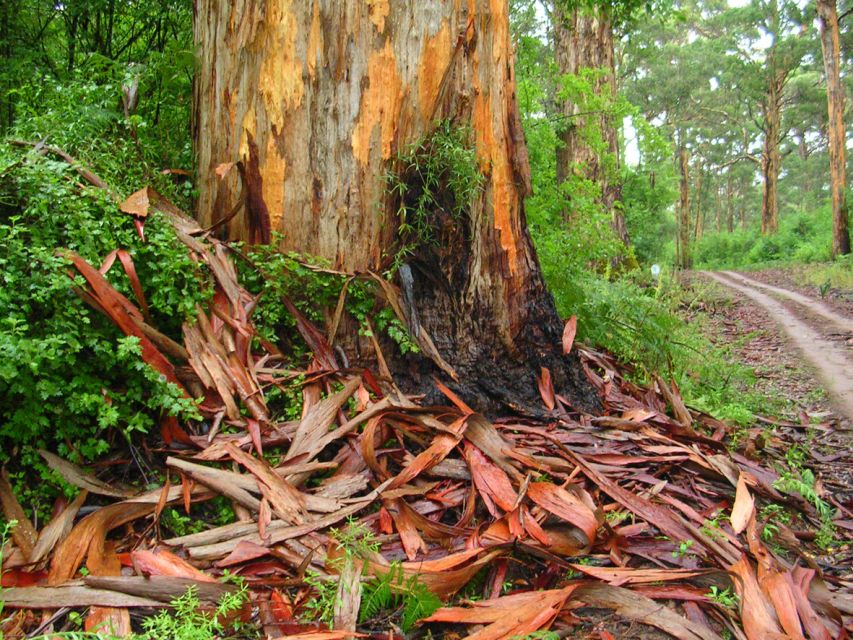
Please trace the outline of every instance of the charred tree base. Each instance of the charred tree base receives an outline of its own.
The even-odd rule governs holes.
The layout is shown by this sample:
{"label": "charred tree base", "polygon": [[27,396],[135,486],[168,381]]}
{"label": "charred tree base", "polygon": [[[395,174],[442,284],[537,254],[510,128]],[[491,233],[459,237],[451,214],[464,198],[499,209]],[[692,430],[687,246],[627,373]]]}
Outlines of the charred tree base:
{"label": "charred tree base", "polygon": [[[431,381],[436,375],[475,410],[493,417],[510,413],[540,416],[546,414],[537,380],[545,367],[550,374],[555,391],[576,410],[594,413],[601,409],[597,392],[587,378],[577,353],[562,354],[563,326],[551,295],[538,274],[529,280],[527,289],[519,292],[505,305],[494,306],[495,302],[484,295],[471,294],[483,286],[472,273],[465,242],[458,238],[459,242],[441,243],[447,250],[429,246],[417,259],[402,268],[401,285],[409,329],[415,337],[418,332],[427,332],[442,359],[456,374],[455,379],[422,353],[394,359],[388,364],[401,388],[407,392],[425,394],[426,404],[444,404],[447,400]],[[524,318],[509,333],[501,323],[507,310],[515,317]]]}

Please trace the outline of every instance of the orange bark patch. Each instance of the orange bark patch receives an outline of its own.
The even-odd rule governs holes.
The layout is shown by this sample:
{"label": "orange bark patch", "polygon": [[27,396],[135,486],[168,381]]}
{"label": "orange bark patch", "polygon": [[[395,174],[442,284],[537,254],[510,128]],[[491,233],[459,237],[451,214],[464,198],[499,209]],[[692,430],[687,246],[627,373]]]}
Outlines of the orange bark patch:
{"label": "orange bark patch", "polygon": [[285,178],[287,165],[285,160],[280,154],[277,148],[274,135],[267,139],[266,153],[263,161],[262,174],[264,178],[262,185],[263,198],[269,213],[271,230],[278,230],[284,211]]}
{"label": "orange bark patch", "polygon": [[266,15],[264,22],[266,34],[257,41],[263,43],[267,54],[263,60],[258,81],[270,123],[280,130],[285,112],[301,105],[304,93],[304,84],[302,78],[303,63],[298,57],[296,51],[296,38],[299,28],[296,18],[291,10],[291,2],[287,0],[268,1]]}
{"label": "orange bark patch", "polygon": [[362,96],[358,121],[352,134],[352,147],[354,155],[363,166],[369,162],[371,148],[371,138],[377,125],[381,127],[381,151],[383,160],[389,158],[396,132],[401,102],[402,82],[397,69],[396,60],[389,40],[384,48],[371,54],[368,63],[368,77],[369,85]]}
{"label": "orange bark patch", "polygon": [[494,26],[492,48],[493,59],[496,64],[496,71],[499,72],[500,68],[497,64],[506,59],[509,43],[509,21],[507,13],[508,3],[504,0],[490,0],[490,5],[491,19]]}
{"label": "orange bark patch", "polygon": [[311,25],[309,33],[306,61],[307,68],[310,78],[313,80],[316,74],[316,69],[318,62],[322,65],[322,52],[324,41],[320,18],[319,3],[315,0],[313,7],[313,13]]}
{"label": "orange bark patch", "polygon": [[435,109],[435,105],[439,92],[441,83],[450,61],[452,52],[452,44],[449,25],[445,19],[436,34],[426,40],[422,51],[418,74],[419,82],[419,103],[425,122],[431,117]]}
{"label": "orange bark patch", "polygon": [[384,32],[385,20],[388,16],[390,12],[389,0],[367,0],[369,16],[370,19],[380,33]]}
{"label": "orange bark patch", "polygon": [[255,114],[254,107],[250,106],[243,117],[241,125],[241,133],[239,155],[242,160],[246,160],[249,156],[249,151],[248,142],[249,138],[255,136],[256,128],[257,124]]}
{"label": "orange bark patch", "polygon": [[506,133],[500,124],[507,118],[505,113],[493,114],[491,95],[482,93],[477,96],[473,116],[473,125],[477,135],[477,150],[483,172],[491,171],[492,203],[495,227],[499,232],[501,246],[508,256],[510,274],[515,275],[518,256],[518,241],[513,221],[517,220],[518,196],[509,159],[507,156]]}

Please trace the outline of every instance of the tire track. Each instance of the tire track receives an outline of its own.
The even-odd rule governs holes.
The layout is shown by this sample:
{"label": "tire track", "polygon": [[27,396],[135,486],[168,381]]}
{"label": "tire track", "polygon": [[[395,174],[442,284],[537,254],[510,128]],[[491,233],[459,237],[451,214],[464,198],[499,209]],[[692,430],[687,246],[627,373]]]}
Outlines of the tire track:
{"label": "tire track", "polygon": [[[837,324],[835,320],[828,317],[827,313],[847,323],[851,322],[813,300],[806,298],[808,305],[796,299],[806,297],[799,294],[753,281],[740,275],[729,272],[700,272],[706,276],[729,288],[737,291],[765,309],[782,328],[802,354],[814,367],[829,393],[834,404],[842,415],[853,422],[853,363],[843,347],[822,337],[818,332],[783,306],[780,302],[758,289],[759,285],[799,303]],[[814,305],[823,308],[824,314],[817,310]]]}
{"label": "tire track", "polygon": [[853,319],[840,314],[820,302],[802,294],[755,280],[740,273],[729,271],[723,271],[719,273],[740,283],[756,288],[761,288],[782,296],[799,304],[816,314],[828,320],[845,333],[853,333]]}

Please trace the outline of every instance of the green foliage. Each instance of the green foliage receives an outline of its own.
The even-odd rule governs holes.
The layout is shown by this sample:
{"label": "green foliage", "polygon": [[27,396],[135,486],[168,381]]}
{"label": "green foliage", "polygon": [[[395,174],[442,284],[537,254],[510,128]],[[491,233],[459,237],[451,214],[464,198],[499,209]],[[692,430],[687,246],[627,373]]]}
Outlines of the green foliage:
{"label": "green foliage", "polygon": [[[394,314],[390,307],[382,306],[378,294],[378,285],[373,279],[353,278],[330,270],[323,260],[290,252],[286,253],[278,250],[280,236],[274,236],[272,244],[247,247],[246,259],[238,262],[241,285],[264,301],[255,310],[252,320],[258,335],[264,339],[282,345],[291,357],[298,358],[308,354],[307,347],[297,336],[296,322],[285,306],[284,299],[288,299],[310,320],[321,327],[325,322],[324,310],[335,309],[344,286],[346,288],[345,311],[356,321],[363,335],[368,332],[366,320],[371,320],[375,329],[388,335],[404,354],[417,352],[418,348],[405,326]],[[274,391],[268,402],[285,406],[285,410],[301,411],[301,388],[296,379],[291,388],[292,392]],[[278,402],[277,393],[283,393],[285,402]]]}
{"label": "green foliage", "polygon": [[694,542],[693,540],[683,540],[678,543],[677,547],[672,553],[672,558],[681,558],[687,555]]}
{"label": "green foliage", "polygon": [[[225,632],[238,631],[242,623],[238,620],[229,624],[228,619],[231,615],[239,611],[248,601],[248,589],[241,580],[237,580],[238,589],[223,594],[212,611],[203,609],[195,586],[189,587],[186,593],[170,602],[171,611],[164,610],[143,620],[141,634],[131,634],[131,640],[215,640],[222,637]],[[48,640],[52,638],[60,638],[64,640],[97,640],[103,638],[110,640],[120,640],[110,629],[100,629],[90,632],[79,631],[55,632],[34,638],[34,640]],[[11,527],[15,523],[7,523],[0,531],[0,563],[2,563],[2,551]],[[78,613],[71,611],[68,618],[80,618]],[[3,609],[0,599],[0,616]],[[0,640],[4,636],[0,632]]]}
{"label": "green foliage", "polygon": [[789,458],[788,461],[791,468],[783,471],[778,479],[774,484],[775,488],[788,494],[798,494],[814,506],[820,522],[815,541],[820,548],[827,550],[832,546],[836,536],[835,526],[833,522],[835,511],[830,504],[821,498],[817,493],[814,473],[810,469],[800,466]]}
{"label": "green foliage", "polygon": [[523,635],[516,635],[511,637],[511,640],[559,640],[562,636],[555,632],[547,630],[542,630]]}
{"label": "green foliage", "polygon": [[[188,103],[165,91],[164,81],[185,69],[164,53],[160,61],[132,70],[142,84],[159,85],[163,91],[127,118],[121,107],[122,84],[130,70],[102,57],[93,56],[84,67],[58,79],[53,75],[24,76],[15,88],[16,123],[9,137],[58,146],[108,182],[115,195],[88,186],[69,164],[50,153],[43,154],[0,140],[0,399],[0,461],[15,460],[18,469],[34,469],[44,477],[51,475],[33,449],[45,447],[83,463],[101,456],[118,441],[152,430],[166,413],[187,421],[198,417],[196,406],[139,359],[136,340],[124,338],[106,317],[92,309],[73,293],[72,286],[84,282],[69,278],[69,263],[58,251],[70,248],[96,267],[115,248],[125,248],[132,257],[155,323],[163,332],[179,340],[181,323],[211,294],[208,278],[174,235],[171,225],[157,213],[145,219],[145,243],[139,238],[131,217],[119,211],[115,201],[148,184],[186,207],[192,194],[191,181],[176,182],[159,171],[163,167],[191,167],[189,131],[177,123],[189,114]],[[45,508],[53,483],[34,483],[24,474],[14,474],[16,491],[27,494],[25,504]],[[105,276],[128,299],[135,299],[128,279],[117,262]],[[169,85],[171,92],[189,88],[189,76],[185,82]],[[160,108],[166,101],[174,104],[167,117]],[[164,128],[164,118],[176,118]]]}
{"label": "green foliage", "polygon": [[801,263],[824,262],[831,260],[831,247],[832,215],[830,207],[826,206],[813,211],[797,211],[781,217],[779,231],[772,235],[763,235],[757,227],[730,233],[705,234],[694,250],[694,256],[697,267],[718,269],[777,263]]}
{"label": "green foliage", "polygon": [[714,602],[724,607],[733,609],[737,608],[740,599],[736,593],[732,592],[730,588],[721,589],[716,586],[711,586],[707,596]]}
{"label": "green foliage", "polygon": [[484,178],[479,169],[470,127],[455,125],[451,120],[442,120],[427,136],[396,155],[391,164],[393,169],[386,174],[386,190],[397,201],[399,222],[397,233],[403,245],[396,256],[392,270],[408,255],[414,252],[418,246],[439,243],[438,226],[448,220],[455,225],[463,223],[465,214],[483,187]]}
{"label": "green foliage", "polygon": [[[172,612],[165,610],[142,621],[143,633],[134,636],[134,640],[214,640],[227,631],[226,622],[230,615],[240,610],[248,600],[248,590],[244,584],[236,591],[223,594],[212,613],[203,611],[195,587],[190,587],[185,594],[171,602]],[[240,623],[232,623],[232,629]]]}
{"label": "green foliage", "polygon": [[776,535],[779,531],[779,523],[786,525],[790,524],[792,519],[791,515],[782,505],[771,503],[762,508],[760,512],[760,517],[764,522],[761,534],[762,539],[768,543],[772,543],[775,539]]}
{"label": "green foliage", "polygon": [[[386,572],[372,576],[364,581],[359,612],[359,623],[367,623],[381,612],[392,612],[400,608],[400,625],[404,631],[410,630],[418,620],[430,615],[442,605],[441,600],[417,579],[417,575],[406,578],[401,565],[394,562]],[[331,535],[339,544],[343,554],[332,562],[332,567],[340,571],[345,566],[354,562],[367,560],[379,551],[379,544],[372,532],[361,523],[350,519],[343,529],[331,529]],[[306,582],[314,591],[314,597],[306,603],[306,617],[332,626],[338,595],[338,580],[309,571],[306,576]]]}
{"label": "green foliage", "polygon": [[442,606],[441,600],[417,579],[417,574],[406,578],[400,564],[394,563],[386,573],[374,577],[365,584],[359,616],[360,623],[367,622],[383,611],[391,611],[402,607],[400,628],[408,632],[418,620],[429,616]]}
{"label": "green foliage", "polygon": [[[4,143],[0,145],[0,270],[3,285],[0,289],[0,436],[4,443],[1,456],[10,456],[19,445],[57,446],[61,455],[88,460],[106,452],[110,429],[127,434],[150,431],[163,412],[189,420],[198,416],[194,406],[138,359],[138,344],[132,339],[121,339],[118,331],[104,316],[88,307],[72,292],[67,260],[56,252],[61,248],[72,249],[96,267],[115,248],[127,248],[133,259],[157,326],[178,338],[180,324],[208,294],[207,281],[176,238],[168,222],[155,213],[146,220],[146,243],[138,238],[131,220],[100,190],[78,187],[76,173],[66,164]],[[133,300],[130,283],[119,267],[113,267],[106,277],[123,293]],[[116,186],[126,193],[133,187]]]}

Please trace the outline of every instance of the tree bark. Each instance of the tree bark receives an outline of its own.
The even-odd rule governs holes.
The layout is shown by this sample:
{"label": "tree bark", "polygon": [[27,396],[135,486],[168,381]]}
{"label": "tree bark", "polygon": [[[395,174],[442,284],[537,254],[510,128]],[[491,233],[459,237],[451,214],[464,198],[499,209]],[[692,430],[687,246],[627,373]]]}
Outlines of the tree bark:
{"label": "tree bark", "polygon": [[684,269],[689,269],[692,263],[690,252],[690,213],[689,190],[689,152],[683,145],[679,148],[680,186],[679,215],[679,266]]}
{"label": "tree bark", "polygon": [[[562,100],[560,106],[564,120],[559,131],[560,145],[557,150],[556,167],[558,184],[562,184],[574,171],[580,171],[583,177],[601,186],[601,204],[611,216],[611,223],[615,233],[625,246],[631,245],[621,205],[622,195],[617,172],[620,164],[617,125],[611,113],[603,113],[596,115],[580,116],[580,106],[568,100]],[[577,75],[584,69],[596,69],[602,73],[593,86],[596,94],[608,93],[611,97],[616,98],[616,84],[614,42],[612,23],[606,9],[599,7],[593,9],[581,8],[566,11],[561,0],[556,0],[553,12],[556,62],[560,75]],[[596,118],[606,149],[607,159],[587,143],[581,134],[585,118]]]}
{"label": "tree bark", "polygon": [[817,0],[817,7],[826,81],[828,110],[828,144],[830,171],[830,185],[833,215],[833,238],[832,251],[833,257],[849,254],[851,250],[849,230],[848,209],[846,199],[846,138],[843,118],[844,110],[844,93],[840,77],[840,51],[838,19],[835,0]]}
{"label": "tree bark", "polygon": [[[387,269],[398,247],[399,198],[388,189],[386,175],[395,168],[395,156],[434,131],[440,120],[470,126],[483,186],[458,221],[440,209],[432,212],[430,223],[438,242],[419,242],[396,277],[403,291],[399,298],[412,336],[421,342],[430,335],[438,358],[395,356],[390,364],[400,383],[431,390],[429,375],[440,367],[467,401],[482,410],[496,412],[507,407],[542,407],[534,376],[547,366],[558,389],[578,408],[593,409],[599,404],[575,354],[565,358],[559,348],[562,325],[545,285],[525,222],[523,198],[529,191],[529,166],[517,107],[507,5],[500,1],[392,3],[387,0],[333,2],[329,0],[196,0],[195,34],[200,54],[196,88],[194,132],[199,171],[198,215],[203,224],[212,224],[237,211],[226,227],[230,238],[267,243],[280,232],[279,249],[318,257],[349,273]],[[357,349],[351,356],[363,364],[371,356]],[[234,162],[237,168],[220,177],[227,167]]]}

